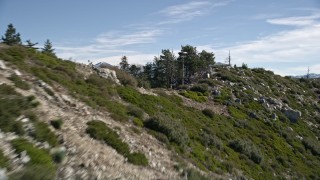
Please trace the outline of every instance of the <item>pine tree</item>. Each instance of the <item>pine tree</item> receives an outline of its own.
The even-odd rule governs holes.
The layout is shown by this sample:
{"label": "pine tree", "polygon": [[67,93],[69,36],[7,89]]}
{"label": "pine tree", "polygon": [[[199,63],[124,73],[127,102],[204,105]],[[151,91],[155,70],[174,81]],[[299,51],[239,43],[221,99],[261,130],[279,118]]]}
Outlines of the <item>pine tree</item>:
{"label": "pine tree", "polygon": [[4,43],[8,45],[12,45],[21,44],[21,42],[20,33],[16,33],[16,30],[12,24],[9,24],[5,34],[3,38],[3,35],[2,38],[1,38],[3,42]]}
{"label": "pine tree", "polygon": [[39,43],[32,43],[31,40],[26,40],[27,45],[25,46],[29,48],[37,49],[39,48],[33,47]]}
{"label": "pine tree", "polygon": [[55,53],[54,52],[55,49],[53,49],[52,44],[49,39],[47,39],[44,44],[44,48],[42,48],[42,53],[46,54],[50,56],[56,57]]}
{"label": "pine tree", "polygon": [[130,66],[127,60],[127,57],[125,56],[124,55],[121,59],[120,65],[120,69],[126,72],[129,72],[129,68]]}

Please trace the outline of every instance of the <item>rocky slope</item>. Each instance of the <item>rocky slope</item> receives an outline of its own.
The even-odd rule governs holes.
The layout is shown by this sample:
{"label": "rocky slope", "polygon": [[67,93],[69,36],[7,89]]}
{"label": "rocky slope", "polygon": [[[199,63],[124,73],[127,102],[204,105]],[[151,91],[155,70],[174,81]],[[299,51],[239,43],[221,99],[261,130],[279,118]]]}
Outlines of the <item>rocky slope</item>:
{"label": "rocky slope", "polygon": [[[215,68],[212,78],[200,80],[196,83],[175,90],[153,89],[149,90],[132,86],[133,78],[114,69],[78,64],[47,56],[32,49],[16,46],[12,47],[1,45],[0,50],[0,130],[0,177],[23,178],[37,176],[41,179],[215,179],[265,179],[282,178],[315,179],[320,177],[320,147],[319,139],[320,107],[319,103],[320,91],[320,84],[319,80],[293,79],[286,77],[281,77],[263,69],[223,68]],[[97,120],[103,122],[119,136],[121,143],[108,139],[109,136],[97,131],[92,134],[88,133],[88,123]],[[129,160],[129,156],[118,148],[124,144],[128,146],[131,154],[140,153],[133,162]],[[53,172],[53,176],[35,174],[35,169],[40,172],[47,168]],[[61,128],[54,128],[52,122],[58,119],[63,121]],[[146,157],[147,165],[139,165],[141,156]],[[35,158],[40,154],[47,156],[42,159]],[[37,165],[41,165],[40,171]]]}

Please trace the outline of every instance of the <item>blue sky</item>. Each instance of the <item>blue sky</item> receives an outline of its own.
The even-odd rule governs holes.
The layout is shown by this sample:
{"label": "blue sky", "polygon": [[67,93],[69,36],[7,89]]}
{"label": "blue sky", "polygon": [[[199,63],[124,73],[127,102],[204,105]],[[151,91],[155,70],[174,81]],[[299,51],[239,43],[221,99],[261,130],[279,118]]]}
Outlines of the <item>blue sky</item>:
{"label": "blue sky", "polygon": [[81,0],[0,0],[0,35],[4,34],[8,24],[12,22],[24,41],[30,39],[41,46],[46,39],[51,40],[58,56],[63,58],[85,63],[89,60],[95,62],[104,61],[115,65],[119,64],[121,56],[126,55],[130,64],[144,64],[152,61],[154,56],[158,56],[162,49],[170,49],[177,53],[183,45],[189,44],[197,47],[198,51],[205,50],[215,53],[216,61],[223,62],[228,55],[228,51],[231,51],[232,64],[240,65],[245,62],[250,67],[263,67],[282,75],[290,75],[305,74],[309,66],[312,73],[320,73],[320,0],[271,0],[267,1],[257,0],[163,0],[159,1],[141,0],[130,1],[120,0],[115,1],[97,0],[93,1]]}

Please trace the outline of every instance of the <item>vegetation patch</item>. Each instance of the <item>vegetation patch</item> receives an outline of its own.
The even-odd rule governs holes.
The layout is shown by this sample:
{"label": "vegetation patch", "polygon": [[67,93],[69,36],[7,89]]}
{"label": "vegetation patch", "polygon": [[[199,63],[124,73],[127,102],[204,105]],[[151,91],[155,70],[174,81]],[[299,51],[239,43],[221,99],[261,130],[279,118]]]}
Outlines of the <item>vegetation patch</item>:
{"label": "vegetation patch", "polygon": [[14,132],[18,134],[19,135],[21,135],[25,133],[21,122],[16,120],[18,117],[23,114],[24,111],[31,109],[36,106],[38,105],[38,104],[34,102],[34,97],[32,96],[24,97],[16,92],[15,91],[11,86],[5,84],[1,84],[3,85],[0,85],[0,96],[3,98],[0,98],[0,129],[5,132]]}
{"label": "vegetation patch", "polygon": [[107,144],[114,148],[117,152],[125,157],[127,157],[129,162],[133,164],[138,165],[146,166],[148,165],[148,161],[144,154],[140,153],[130,153],[130,150],[128,144],[122,141],[117,133],[108,127],[106,125],[104,122],[94,120],[87,123],[88,127],[87,127],[86,131],[91,137],[95,139],[104,141]]}
{"label": "vegetation patch", "polygon": [[4,155],[1,149],[0,152],[0,168],[7,168],[9,164],[8,165],[8,160]]}
{"label": "vegetation patch", "polygon": [[206,102],[208,100],[207,96],[200,92],[196,92],[187,90],[188,91],[183,91],[179,93],[179,94],[195,101],[200,102]]}
{"label": "vegetation patch", "polygon": [[[47,151],[34,147],[34,145],[30,143],[26,140],[21,138],[10,141],[17,154],[19,154],[24,151],[26,151],[31,160],[28,163],[26,168],[22,171],[17,173],[18,174],[13,175],[14,178],[17,177],[23,176],[23,178],[32,177],[31,179],[34,179],[39,176],[44,177],[45,174],[41,172],[44,171],[44,173],[45,171],[48,178],[44,178],[47,179],[53,179],[54,176],[55,178],[56,167],[50,155]],[[36,169],[40,168],[42,171],[39,170],[39,174],[33,172],[38,172],[38,171],[33,171],[35,167]]]}
{"label": "vegetation patch", "polygon": [[12,74],[9,78],[10,80],[14,82],[15,86],[19,88],[24,90],[28,90],[30,89],[30,85],[26,82],[21,79],[18,75],[14,74]]}
{"label": "vegetation patch", "polygon": [[254,162],[258,164],[260,164],[262,160],[262,156],[260,152],[258,150],[253,144],[248,142],[244,140],[237,139],[237,140],[232,141],[229,143],[229,147],[230,147],[237,152],[241,153],[245,155],[249,158]]}
{"label": "vegetation patch", "polygon": [[36,121],[35,123],[34,121],[34,130],[31,134],[31,136],[35,138],[37,140],[41,142],[48,142],[51,146],[55,146],[58,145],[58,140],[55,134],[49,129],[48,124],[47,124],[43,122]]}
{"label": "vegetation patch", "polygon": [[156,116],[149,119],[145,122],[145,127],[155,131],[160,132],[166,135],[170,141],[174,142],[180,145],[185,145],[188,143],[189,139],[188,134],[187,136],[186,130],[182,125],[179,121],[174,121],[164,114],[160,114]]}
{"label": "vegetation patch", "polygon": [[55,129],[61,129],[63,123],[62,119],[58,119],[56,120],[51,120],[50,123]]}

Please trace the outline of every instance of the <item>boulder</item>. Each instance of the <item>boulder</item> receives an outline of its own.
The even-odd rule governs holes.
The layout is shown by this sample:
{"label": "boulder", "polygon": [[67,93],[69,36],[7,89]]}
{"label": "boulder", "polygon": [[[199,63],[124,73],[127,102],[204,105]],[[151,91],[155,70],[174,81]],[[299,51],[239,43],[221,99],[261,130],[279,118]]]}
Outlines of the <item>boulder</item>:
{"label": "boulder", "polygon": [[0,69],[6,70],[7,68],[3,60],[0,60]]}
{"label": "boulder", "polygon": [[272,114],[270,115],[272,116],[270,116],[272,120],[276,120],[277,119],[277,115],[274,113]]}
{"label": "boulder", "polygon": [[216,96],[220,96],[221,92],[220,90],[216,89],[212,91],[212,94]]}
{"label": "boulder", "polygon": [[26,164],[31,160],[29,156],[28,156],[26,151],[22,151],[20,155],[20,160],[22,164]]}
{"label": "boulder", "polygon": [[283,110],[283,112],[288,119],[293,123],[296,123],[299,118],[301,117],[301,113],[300,111],[287,108]]}
{"label": "boulder", "polygon": [[250,112],[249,117],[255,119],[259,118],[258,117],[256,113],[252,112]]}
{"label": "boulder", "polygon": [[264,97],[260,97],[258,101],[261,105],[262,104],[266,103],[266,99]]}
{"label": "boulder", "polygon": [[0,180],[7,180],[8,178],[6,175],[6,168],[2,169],[1,167],[0,169]]}
{"label": "boulder", "polygon": [[115,83],[119,85],[121,84],[118,78],[117,77],[117,76],[115,71],[107,68],[96,68],[97,73],[98,71],[99,76],[104,77],[102,78],[110,79],[115,82]]}

